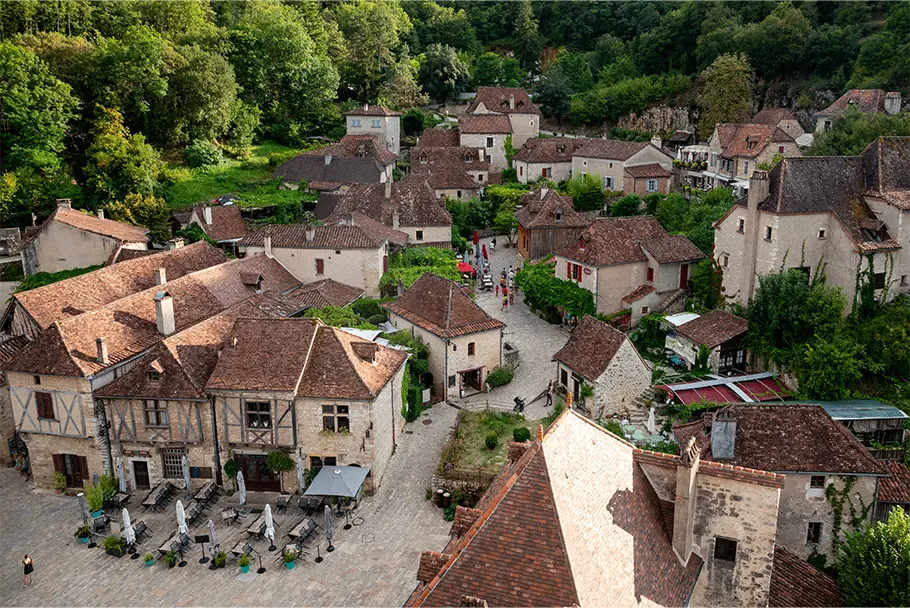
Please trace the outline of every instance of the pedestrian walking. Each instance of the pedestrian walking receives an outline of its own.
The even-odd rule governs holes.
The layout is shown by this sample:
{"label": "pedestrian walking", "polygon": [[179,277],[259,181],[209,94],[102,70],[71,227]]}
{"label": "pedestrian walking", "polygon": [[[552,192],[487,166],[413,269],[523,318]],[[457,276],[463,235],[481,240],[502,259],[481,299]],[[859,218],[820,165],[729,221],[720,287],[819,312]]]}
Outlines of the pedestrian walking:
{"label": "pedestrian walking", "polygon": [[23,571],[24,575],[23,582],[23,587],[25,587],[32,584],[33,582],[32,574],[34,569],[32,560],[29,554],[26,554],[22,562],[23,566]]}
{"label": "pedestrian walking", "polygon": [[553,379],[549,379],[546,395],[546,407],[551,407],[553,404],[554,382]]}
{"label": "pedestrian walking", "polygon": [[509,290],[509,304],[510,306],[514,306],[514,291]]}
{"label": "pedestrian walking", "polygon": [[502,305],[501,310],[505,310],[508,304],[508,296],[504,294],[503,297],[502,301]]}
{"label": "pedestrian walking", "polygon": [[499,297],[500,291],[500,287],[498,283],[495,287],[496,298],[497,297]]}
{"label": "pedestrian walking", "polygon": [[497,240],[495,236],[494,236],[491,241],[491,251],[495,251],[496,246],[497,244]]}

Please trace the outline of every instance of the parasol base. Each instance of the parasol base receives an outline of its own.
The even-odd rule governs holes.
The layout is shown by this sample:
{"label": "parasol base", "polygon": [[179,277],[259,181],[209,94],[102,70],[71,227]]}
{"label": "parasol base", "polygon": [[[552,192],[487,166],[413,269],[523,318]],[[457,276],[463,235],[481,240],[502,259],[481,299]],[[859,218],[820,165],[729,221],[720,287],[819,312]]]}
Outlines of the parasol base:
{"label": "parasol base", "polygon": [[345,524],[342,528],[345,530],[350,530],[353,526],[350,524]]}
{"label": "parasol base", "polygon": [[278,548],[273,544],[269,546],[268,551],[273,552]]}
{"label": "parasol base", "polygon": [[263,567],[260,568],[256,570],[257,574],[262,574],[266,572],[266,569]]}
{"label": "parasol base", "polygon": [[187,562],[186,561],[182,561],[177,564],[178,567],[182,568],[187,566]]}
{"label": "parasol base", "polygon": [[208,563],[210,561],[208,557],[203,557],[199,559],[199,563],[202,564]]}
{"label": "parasol base", "polygon": [[134,560],[139,559],[140,556],[139,553],[134,551],[131,556],[131,559]]}
{"label": "parasol base", "polygon": [[324,560],[324,558],[320,556],[314,559],[315,563],[322,563]]}
{"label": "parasol base", "polygon": [[334,546],[330,544],[327,548],[327,552],[332,552],[336,549],[335,548]]}

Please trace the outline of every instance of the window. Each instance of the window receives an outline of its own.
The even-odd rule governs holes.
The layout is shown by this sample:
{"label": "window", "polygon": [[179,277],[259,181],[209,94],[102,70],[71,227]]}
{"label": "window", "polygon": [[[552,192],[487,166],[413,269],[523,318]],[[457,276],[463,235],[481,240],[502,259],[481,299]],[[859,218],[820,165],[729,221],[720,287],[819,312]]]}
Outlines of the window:
{"label": "window", "polygon": [[372,119],[371,122],[371,128],[381,128],[381,121],[378,119]]}
{"label": "window", "polygon": [[611,177],[603,177],[602,180],[602,184],[603,188],[612,190],[613,188],[613,178]]}
{"label": "window", "polygon": [[613,168],[613,164],[611,161],[609,164],[609,168]]}
{"label": "window", "polygon": [[813,475],[810,479],[810,488],[825,488],[825,476]]}
{"label": "window", "polygon": [[456,385],[456,375],[450,375],[448,378],[448,387],[453,389]]}
{"label": "window", "polygon": [[519,166],[519,176],[523,176],[523,171],[524,167],[523,166]]}
{"label": "window", "polygon": [[475,355],[475,343],[471,341],[468,345],[468,355],[471,356]]}
{"label": "window", "polygon": [[325,456],[321,457],[317,456],[310,456],[310,464],[311,468],[318,469],[324,466],[337,466],[337,458],[334,456]]}
{"label": "window", "polygon": [[874,289],[884,289],[886,281],[886,276],[884,272],[880,273],[874,273]]}
{"label": "window", "polygon": [[154,382],[160,381],[161,375],[157,370],[148,370],[147,375],[149,381]]}
{"label": "window", "polygon": [[36,375],[34,375],[33,378],[33,382],[35,385],[39,385],[41,384],[41,380],[40,376]]}
{"label": "window", "polygon": [[568,386],[568,377],[567,372],[564,368],[562,371],[561,369],[561,375],[560,380],[562,385],[564,386]]}
{"label": "window", "polygon": [[51,393],[45,392],[36,392],[35,396],[37,407],[37,412],[38,418],[45,419],[55,419],[55,416],[53,404],[53,399]]}
{"label": "window", "polygon": [[585,160],[583,160],[583,166],[587,167],[585,166],[587,166],[587,161]]}
{"label": "window", "polygon": [[649,313],[649,307],[647,306],[642,306],[641,309],[641,314],[644,315],[645,315]]}
{"label": "window", "polygon": [[782,154],[784,153],[784,146],[780,146],[778,147],[778,151],[781,155]]}
{"label": "window", "polygon": [[345,405],[322,405],[323,421],[323,429],[327,431],[335,433],[350,432],[349,411],[349,406]]}
{"label": "window", "polygon": [[542,169],[542,177],[548,178],[552,177],[552,169],[551,167],[547,167]]}
{"label": "window", "polygon": [[246,411],[246,422],[248,427],[253,428],[271,428],[271,423],[270,402],[245,401]]}
{"label": "window", "polygon": [[185,448],[163,448],[162,453],[164,476],[167,478],[183,478],[183,469],[182,460],[186,453]]}
{"label": "window", "polygon": [[486,147],[491,149],[494,145],[494,138],[492,137],[487,137],[486,140]]}
{"label": "window", "polygon": [[743,233],[744,231],[745,220],[742,218],[738,218],[738,223],[737,232]]}
{"label": "window", "polygon": [[580,281],[582,280],[582,266],[575,264],[570,263],[572,262],[567,262],[567,278],[571,280]]}
{"label": "window", "polygon": [[729,258],[729,254],[724,254],[722,257],[722,265],[724,268],[728,267]]}
{"label": "window", "polygon": [[421,230],[417,230],[416,233],[416,240],[421,241],[423,240],[423,231]]}
{"label": "window", "polygon": [[646,281],[651,282],[655,281],[654,280],[654,268],[650,267],[647,268],[646,277]]}
{"label": "window", "polygon": [[484,180],[484,175],[482,174],[478,174],[477,177],[477,181],[482,183]]}
{"label": "window", "polygon": [[427,157],[426,153],[424,153],[420,155],[419,160],[419,164],[423,165],[427,164],[428,157]]}
{"label": "window", "polygon": [[658,188],[658,180],[654,179],[649,179],[646,183],[646,192],[651,193],[656,192]]}
{"label": "window", "polygon": [[749,163],[747,160],[744,164],[744,173],[748,175],[749,171]]}
{"label": "window", "polygon": [[351,121],[351,126],[354,127],[361,127],[361,119],[357,118],[352,118]]}
{"label": "window", "polygon": [[711,153],[710,156],[710,164],[714,167],[717,163],[717,156],[715,153]]}
{"label": "window", "polygon": [[534,126],[534,122],[532,119],[529,124],[529,126],[533,127]]}
{"label": "window", "polygon": [[320,275],[324,274],[324,260],[322,259],[317,259],[315,260],[316,270],[316,275]]}
{"label": "window", "polygon": [[900,282],[901,286],[906,286],[908,283],[908,275],[901,275],[901,277]]}
{"label": "window", "polygon": [[715,539],[714,559],[735,562],[737,549],[737,541],[731,539],[721,538],[719,537]]}
{"label": "window", "polygon": [[807,544],[818,544],[821,539],[822,522],[811,522],[808,524],[807,535]]}
{"label": "window", "polygon": [[773,230],[771,226],[766,226],[764,240],[769,241],[771,241],[772,237]]}
{"label": "window", "polygon": [[144,417],[146,427],[165,427],[169,426],[167,407],[166,402],[155,400],[146,400],[144,403]]}
{"label": "window", "polygon": [[825,239],[826,237],[826,230],[824,229],[819,229],[818,232],[818,238],[821,239]]}
{"label": "window", "polygon": [[341,250],[335,250],[335,254],[338,255],[340,255],[341,254]]}
{"label": "window", "polygon": [[456,193],[456,198],[460,200],[462,197],[462,192],[461,190],[457,190]]}
{"label": "window", "polygon": [[561,209],[557,209],[555,213],[555,219],[557,222],[561,222],[563,217],[563,214]]}

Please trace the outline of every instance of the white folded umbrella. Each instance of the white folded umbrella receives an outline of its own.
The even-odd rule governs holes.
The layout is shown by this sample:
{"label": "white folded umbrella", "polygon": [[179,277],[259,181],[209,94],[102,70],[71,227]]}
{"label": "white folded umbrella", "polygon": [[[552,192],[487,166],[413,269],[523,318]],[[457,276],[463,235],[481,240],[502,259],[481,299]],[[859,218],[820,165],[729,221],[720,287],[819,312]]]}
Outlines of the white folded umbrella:
{"label": "white folded umbrella", "polygon": [[128,545],[134,545],[136,541],[135,531],[131,524],[131,521],[129,513],[127,509],[123,507],[122,514],[124,537]]}
{"label": "white folded umbrella", "polygon": [[178,500],[176,504],[176,510],[178,526],[178,531],[184,534],[188,534],[188,528],[186,520],[185,512],[183,504],[181,500]]}

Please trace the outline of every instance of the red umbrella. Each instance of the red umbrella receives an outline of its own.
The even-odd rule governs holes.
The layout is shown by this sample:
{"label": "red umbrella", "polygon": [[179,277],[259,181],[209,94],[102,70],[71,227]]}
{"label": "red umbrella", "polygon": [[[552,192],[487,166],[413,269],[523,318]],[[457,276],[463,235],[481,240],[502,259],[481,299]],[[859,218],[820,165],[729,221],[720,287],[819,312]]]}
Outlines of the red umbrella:
{"label": "red umbrella", "polygon": [[482,255],[484,259],[488,259],[486,246],[483,243],[482,247],[481,252],[482,250]]}
{"label": "red umbrella", "polygon": [[479,243],[479,236],[477,230],[475,229],[473,233],[473,244],[476,245]]}
{"label": "red umbrella", "polygon": [[471,265],[464,262],[458,262],[457,266],[460,273],[474,274],[475,270]]}

